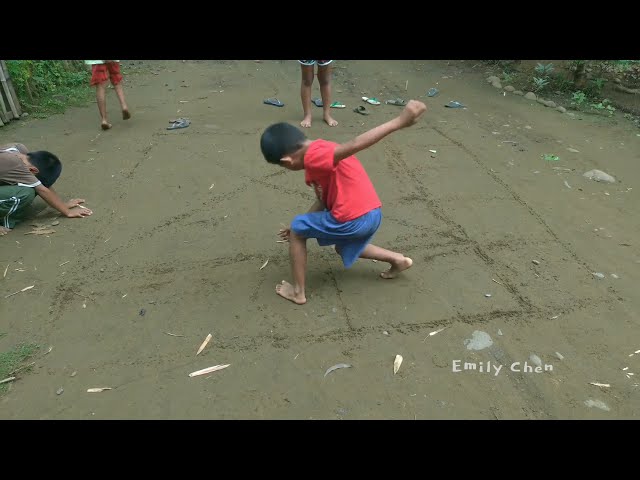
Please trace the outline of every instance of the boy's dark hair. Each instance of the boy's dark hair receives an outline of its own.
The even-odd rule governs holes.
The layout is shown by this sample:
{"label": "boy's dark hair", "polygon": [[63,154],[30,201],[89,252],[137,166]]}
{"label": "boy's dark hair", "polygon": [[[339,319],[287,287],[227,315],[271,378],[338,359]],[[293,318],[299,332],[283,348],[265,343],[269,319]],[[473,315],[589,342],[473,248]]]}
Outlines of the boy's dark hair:
{"label": "boy's dark hair", "polygon": [[261,136],[260,147],[263,155],[268,163],[279,164],[282,157],[293,153],[302,147],[306,137],[301,130],[287,123],[275,123],[268,127]]}
{"label": "boy's dark hair", "polygon": [[30,163],[40,171],[35,176],[44,186],[48,188],[52,186],[61,174],[62,166],[57,156],[47,151],[37,151],[26,153]]}

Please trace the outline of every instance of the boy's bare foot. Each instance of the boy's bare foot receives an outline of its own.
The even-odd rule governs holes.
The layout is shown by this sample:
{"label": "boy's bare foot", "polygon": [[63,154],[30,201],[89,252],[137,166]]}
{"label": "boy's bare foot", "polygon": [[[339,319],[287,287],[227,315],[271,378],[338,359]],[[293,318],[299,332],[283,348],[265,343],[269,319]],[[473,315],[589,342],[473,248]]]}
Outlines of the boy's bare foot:
{"label": "boy's bare foot", "polygon": [[289,300],[297,304],[301,305],[306,303],[306,298],[304,294],[296,294],[295,291],[294,286],[284,280],[276,286],[276,293],[284,298]]}
{"label": "boy's bare foot", "polygon": [[300,125],[305,128],[307,128],[311,127],[312,119],[311,115],[307,116],[306,115],[302,121],[301,121]]}
{"label": "boy's bare foot", "polygon": [[1,226],[0,227],[0,236],[3,236],[11,232],[11,230],[5,227]]}
{"label": "boy's bare foot", "polygon": [[122,109],[122,118],[125,120],[127,120],[131,118],[131,115],[128,109],[124,109],[123,111]]}
{"label": "boy's bare foot", "polygon": [[400,262],[392,264],[392,266],[386,271],[381,273],[380,276],[385,279],[392,279],[396,277],[399,272],[409,269],[413,263],[412,259],[408,257],[404,257]]}
{"label": "boy's bare foot", "polygon": [[328,114],[325,114],[324,116],[324,120],[329,126],[333,127],[338,125],[338,122],[334,119]]}
{"label": "boy's bare foot", "polygon": [[101,125],[102,130],[107,130],[112,128],[112,124],[103,121]]}

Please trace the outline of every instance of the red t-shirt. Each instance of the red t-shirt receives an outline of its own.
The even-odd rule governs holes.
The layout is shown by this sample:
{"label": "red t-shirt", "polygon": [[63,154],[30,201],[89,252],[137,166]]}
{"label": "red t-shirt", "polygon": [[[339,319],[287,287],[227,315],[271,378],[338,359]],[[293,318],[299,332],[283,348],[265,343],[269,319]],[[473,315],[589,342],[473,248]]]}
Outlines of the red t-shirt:
{"label": "red t-shirt", "polygon": [[306,184],[314,187],[316,194],[338,222],[348,222],[382,206],[381,202],[363,166],[355,156],[351,156],[340,161],[337,166],[334,166],[334,152],[336,143],[319,139],[314,141],[310,144],[304,157],[305,179]]}

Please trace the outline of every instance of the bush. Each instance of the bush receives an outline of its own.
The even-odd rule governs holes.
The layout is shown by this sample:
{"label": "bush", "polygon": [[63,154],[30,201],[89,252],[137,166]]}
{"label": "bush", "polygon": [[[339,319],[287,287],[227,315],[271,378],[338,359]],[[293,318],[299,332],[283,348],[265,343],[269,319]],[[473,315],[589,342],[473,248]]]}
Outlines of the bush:
{"label": "bush", "polygon": [[62,113],[68,105],[81,105],[90,98],[91,90],[89,83],[89,71],[82,60],[7,60],[6,64],[19,100],[24,110],[28,111],[33,114],[43,116],[50,113]]}

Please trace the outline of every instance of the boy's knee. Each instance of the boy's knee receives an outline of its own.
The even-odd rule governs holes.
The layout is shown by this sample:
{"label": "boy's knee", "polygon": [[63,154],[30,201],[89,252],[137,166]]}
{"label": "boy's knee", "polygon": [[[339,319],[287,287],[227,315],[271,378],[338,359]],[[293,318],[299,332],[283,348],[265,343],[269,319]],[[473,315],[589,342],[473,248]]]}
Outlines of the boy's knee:
{"label": "boy's knee", "polygon": [[17,223],[28,213],[28,208],[32,203],[35,198],[35,189],[28,187],[6,186],[0,186],[0,215],[1,221],[0,225],[10,228],[14,228]]}
{"label": "boy's knee", "polygon": [[302,231],[299,229],[294,228],[293,223],[292,226],[290,228],[290,236],[292,237],[299,238],[303,238]]}
{"label": "boy's knee", "polygon": [[303,215],[299,215],[295,217],[294,218],[289,227],[291,232],[299,235],[301,231],[305,229],[305,224]]}
{"label": "boy's knee", "polygon": [[308,239],[308,227],[302,215],[294,218],[290,226],[290,236],[297,239]]}

